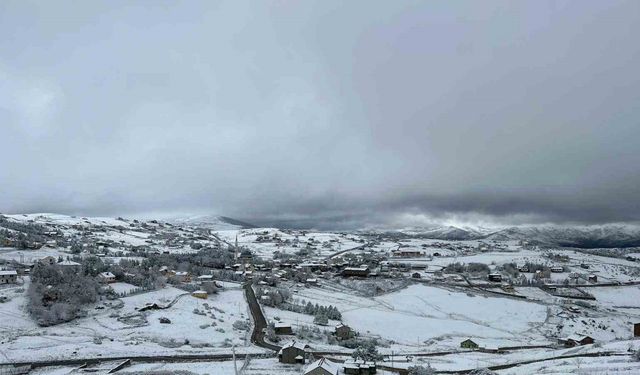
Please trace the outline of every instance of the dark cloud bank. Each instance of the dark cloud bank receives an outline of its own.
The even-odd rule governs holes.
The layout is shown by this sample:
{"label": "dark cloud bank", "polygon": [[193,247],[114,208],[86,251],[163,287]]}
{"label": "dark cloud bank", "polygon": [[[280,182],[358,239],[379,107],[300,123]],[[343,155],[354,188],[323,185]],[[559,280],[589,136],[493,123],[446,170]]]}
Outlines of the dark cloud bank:
{"label": "dark cloud bank", "polygon": [[264,224],[355,228],[367,223],[408,224],[441,220],[489,223],[561,222],[586,223],[640,221],[640,1],[594,1],[372,2],[368,1],[178,2],[54,2],[2,1],[0,13],[0,212],[53,212],[90,215],[161,213],[216,213]]}

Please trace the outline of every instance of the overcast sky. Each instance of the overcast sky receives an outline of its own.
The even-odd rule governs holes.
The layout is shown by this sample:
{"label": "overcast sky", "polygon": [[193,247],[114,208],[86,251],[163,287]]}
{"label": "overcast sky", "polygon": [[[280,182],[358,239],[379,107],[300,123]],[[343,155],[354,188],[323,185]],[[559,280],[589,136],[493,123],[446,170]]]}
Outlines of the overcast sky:
{"label": "overcast sky", "polygon": [[564,222],[590,223],[638,221],[640,212],[640,1],[249,1],[2,1],[0,12],[0,213],[49,212],[89,215],[131,215],[151,213],[213,213],[259,222],[351,227],[370,223],[417,224],[434,220],[491,223]]}

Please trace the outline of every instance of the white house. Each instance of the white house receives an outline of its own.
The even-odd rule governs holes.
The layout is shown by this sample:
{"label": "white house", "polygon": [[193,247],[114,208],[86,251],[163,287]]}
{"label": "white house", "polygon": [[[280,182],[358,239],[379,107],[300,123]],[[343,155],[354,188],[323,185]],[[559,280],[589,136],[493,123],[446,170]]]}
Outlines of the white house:
{"label": "white house", "polygon": [[17,283],[17,271],[13,270],[0,270],[0,284],[13,284]]}

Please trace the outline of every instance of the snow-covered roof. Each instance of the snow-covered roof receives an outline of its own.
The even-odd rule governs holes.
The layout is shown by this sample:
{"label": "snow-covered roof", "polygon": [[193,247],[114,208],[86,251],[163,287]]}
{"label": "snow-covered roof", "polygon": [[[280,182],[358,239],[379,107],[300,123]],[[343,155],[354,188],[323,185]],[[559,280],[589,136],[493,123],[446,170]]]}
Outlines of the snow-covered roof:
{"label": "snow-covered roof", "polygon": [[575,335],[575,334],[566,338],[565,340],[569,340],[579,342],[587,338],[591,338],[590,336],[584,335]]}
{"label": "snow-covered roof", "polygon": [[109,272],[103,272],[99,274],[101,275],[99,276],[106,278],[112,278],[116,276],[113,273]]}
{"label": "snow-covered roof", "polygon": [[306,350],[304,349],[308,346],[306,344],[299,342],[295,341],[291,341],[283,345],[283,346],[278,353],[280,354],[282,353],[284,349],[293,348],[295,348],[301,350]]}
{"label": "snow-covered roof", "polygon": [[175,275],[178,276],[187,276],[188,274],[188,272],[184,271],[178,271],[180,272],[175,272]]}
{"label": "snow-covered roof", "polygon": [[207,294],[207,292],[203,290],[197,290],[193,292],[191,293],[193,294]]}
{"label": "snow-covered roof", "polygon": [[291,325],[287,323],[282,322],[278,322],[273,325],[277,328],[290,327],[291,327]]}
{"label": "snow-covered roof", "polygon": [[206,280],[213,279],[213,275],[200,275],[202,276],[198,276],[198,279],[202,280]]}
{"label": "snow-covered roof", "polygon": [[17,271],[13,270],[0,270],[0,276],[4,276],[17,275]]}
{"label": "snow-covered roof", "polygon": [[305,368],[304,373],[306,374],[318,368],[321,368],[331,374],[338,374],[339,370],[339,369],[338,365],[324,358],[322,358],[312,363]]}

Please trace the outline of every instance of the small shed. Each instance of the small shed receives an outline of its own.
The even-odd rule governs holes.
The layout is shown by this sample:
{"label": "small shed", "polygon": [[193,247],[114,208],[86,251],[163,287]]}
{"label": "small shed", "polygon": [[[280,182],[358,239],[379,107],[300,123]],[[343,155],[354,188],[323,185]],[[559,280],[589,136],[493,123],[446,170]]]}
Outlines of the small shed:
{"label": "small shed", "polygon": [[634,323],[633,326],[634,337],[640,337],[640,323]]}
{"label": "small shed", "polygon": [[477,343],[470,339],[466,339],[460,343],[460,347],[462,348],[469,349],[478,349],[479,347],[479,345]]}
{"label": "small shed", "polygon": [[198,290],[193,292],[190,294],[194,297],[202,299],[206,299],[208,298],[208,294],[206,291],[202,290]]}

